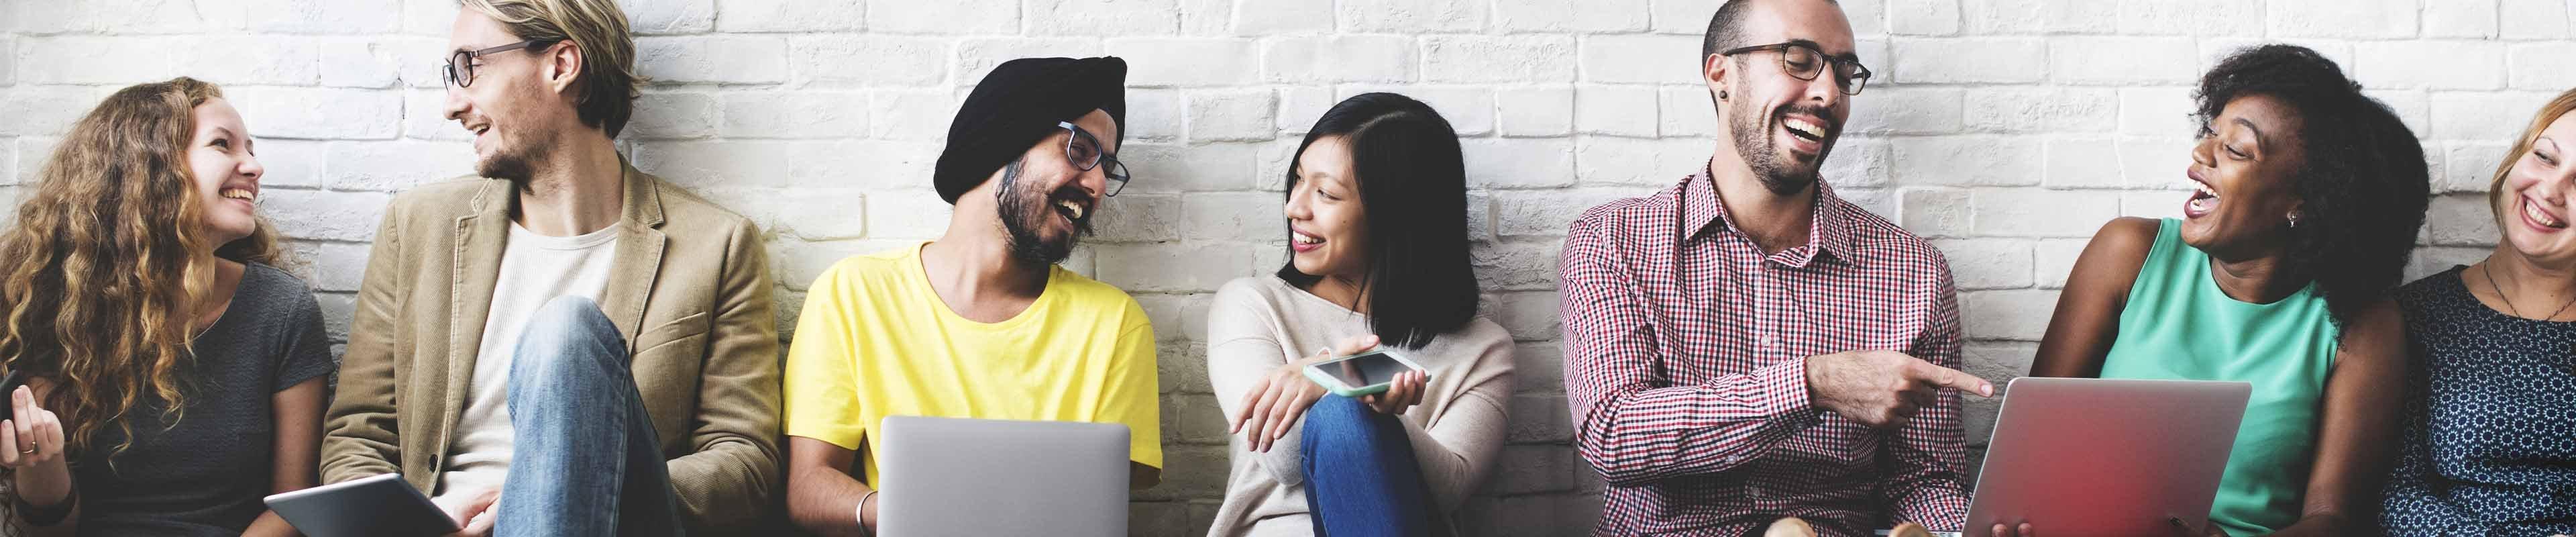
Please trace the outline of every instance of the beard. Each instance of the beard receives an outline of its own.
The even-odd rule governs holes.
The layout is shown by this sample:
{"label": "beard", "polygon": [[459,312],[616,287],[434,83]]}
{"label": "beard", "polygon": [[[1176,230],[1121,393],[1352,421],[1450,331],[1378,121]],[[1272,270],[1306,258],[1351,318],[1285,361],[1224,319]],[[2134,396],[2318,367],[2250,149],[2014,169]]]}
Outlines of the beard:
{"label": "beard", "polygon": [[1785,196],[1801,192],[1818,182],[1821,164],[1829,154],[1839,133],[1840,124],[1826,126],[1831,130],[1821,142],[1821,148],[1812,162],[1800,162],[1794,156],[1783,154],[1777,146],[1773,133],[1779,130],[1782,118],[1791,113],[1807,113],[1819,118],[1833,118],[1830,108],[1811,106],[1784,105],[1766,114],[1756,115],[1749,98],[1728,105],[1731,109],[1730,134],[1740,154],[1756,178],[1772,193]]}
{"label": "beard", "polygon": [[522,192],[533,193],[533,163],[549,156],[549,152],[553,145],[551,135],[543,139],[521,144],[507,145],[497,148],[494,154],[477,162],[476,173],[483,177],[508,180]]}
{"label": "beard", "polygon": [[[1014,161],[1004,168],[1000,186],[995,193],[1000,222],[1007,232],[1009,248],[1014,257],[1023,261],[1050,265],[1059,263],[1068,258],[1079,237],[1091,234],[1090,218],[1097,211],[1087,211],[1081,218],[1072,218],[1054,205],[1058,199],[1084,199],[1089,197],[1070,184],[1051,192],[1039,192],[1032,188],[1026,188],[1019,180],[1022,169],[1022,161]],[[1042,232],[1056,219],[1069,219],[1074,228],[1074,232],[1052,238],[1045,237]]]}

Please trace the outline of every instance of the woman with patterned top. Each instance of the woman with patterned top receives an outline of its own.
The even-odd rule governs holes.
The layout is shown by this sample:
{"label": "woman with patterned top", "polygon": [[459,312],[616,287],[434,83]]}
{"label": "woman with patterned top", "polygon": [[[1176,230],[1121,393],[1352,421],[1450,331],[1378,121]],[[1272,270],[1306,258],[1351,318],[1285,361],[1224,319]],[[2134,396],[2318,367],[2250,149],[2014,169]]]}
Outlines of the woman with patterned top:
{"label": "woman with patterned top", "polygon": [[2493,253],[2473,266],[2457,267],[2406,285],[2396,297],[2404,313],[2411,361],[2397,459],[2383,495],[2381,523],[2391,535],[2540,535],[2576,533],[2576,439],[2576,339],[2576,253],[2576,232],[2570,232],[2570,197],[2576,190],[2576,126],[2576,90],[2568,91],[2546,104],[2493,175],[2488,197],[2501,237]]}

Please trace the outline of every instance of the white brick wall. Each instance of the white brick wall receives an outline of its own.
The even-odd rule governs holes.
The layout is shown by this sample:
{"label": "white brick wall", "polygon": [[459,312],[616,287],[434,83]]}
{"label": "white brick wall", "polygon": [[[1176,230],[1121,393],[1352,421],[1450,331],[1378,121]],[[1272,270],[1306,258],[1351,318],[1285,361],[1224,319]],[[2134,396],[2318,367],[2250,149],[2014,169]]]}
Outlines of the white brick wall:
{"label": "white brick wall", "polygon": [[[835,259],[937,234],[948,214],[926,182],[955,102],[990,66],[1016,56],[1118,54],[1132,62],[1130,159],[1138,181],[1107,206],[1100,235],[1068,264],[1134,292],[1156,319],[1162,344],[1169,466],[1163,486],[1135,495],[1136,534],[1187,535],[1202,532],[1224,480],[1224,436],[1201,364],[1206,294],[1229,278],[1266,272],[1279,263],[1276,187],[1300,133],[1335,100],[1364,91],[1397,90],[1433,103],[1460,128],[1470,165],[1476,256],[1492,317],[1522,338],[1514,423],[1495,479],[1464,515],[1475,535],[1563,535],[1582,531],[1596,515],[1600,483],[1570,451],[1557,344],[1555,252],[1566,222],[1587,205],[1655,190],[1698,166],[1719,133],[1691,59],[1716,0],[626,0],[649,87],[624,142],[635,162],[757,219],[767,230],[779,277],[782,322],[791,323],[807,281]],[[2568,0],[1844,0],[1866,61],[1882,74],[1861,97],[1828,178],[1849,197],[1904,224],[1951,255],[1962,292],[1972,371],[1999,381],[2023,371],[2072,261],[2099,223],[2116,215],[2173,216],[2188,139],[2189,86],[2198,72],[2231,48],[2275,39],[2319,47],[2392,104],[2423,137],[2440,192],[2413,275],[2480,257],[2493,236],[2477,192],[2526,116],[2552,93],[2576,84]],[[264,205],[308,257],[335,335],[345,328],[367,243],[389,193],[468,170],[461,132],[439,117],[441,51],[453,0],[0,0],[0,186],[29,181],[64,128],[114,87],[186,74],[224,83],[260,137],[273,188]],[[1970,437],[1984,438],[1994,405],[1978,403]]]}

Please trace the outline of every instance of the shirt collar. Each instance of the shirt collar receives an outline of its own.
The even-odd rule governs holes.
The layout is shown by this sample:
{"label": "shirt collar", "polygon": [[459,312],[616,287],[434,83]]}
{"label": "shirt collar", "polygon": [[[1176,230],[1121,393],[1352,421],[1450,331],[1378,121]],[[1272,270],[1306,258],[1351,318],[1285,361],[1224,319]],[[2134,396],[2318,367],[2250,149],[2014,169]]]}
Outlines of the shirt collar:
{"label": "shirt collar", "polygon": [[[1774,259],[1790,266],[1802,267],[1813,261],[1820,253],[1847,264],[1857,265],[1850,213],[1851,207],[1820,180],[1811,216],[1807,245],[1788,249],[1773,255]],[[1681,186],[1681,223],[1687,231],[1685,239],[1695,239],[1706,232],[1741,233],[1716,193],[1710,171],[1704,165],[1702,170],[1685,179]]]}

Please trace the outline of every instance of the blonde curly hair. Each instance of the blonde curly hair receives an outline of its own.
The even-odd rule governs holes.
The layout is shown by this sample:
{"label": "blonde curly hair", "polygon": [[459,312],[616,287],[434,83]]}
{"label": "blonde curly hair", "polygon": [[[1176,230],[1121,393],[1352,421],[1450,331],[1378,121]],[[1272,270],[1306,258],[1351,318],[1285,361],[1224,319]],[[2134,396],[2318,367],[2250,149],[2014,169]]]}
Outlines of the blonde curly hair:
{"label": "blonde curly hair", "polygon": [[192,362],[190,323],[208,296],[217,258],[276,265],[283,255],[265,218],[249,237],[212,246],[203,225],[205,210],[185,154],[195,136],[194,108],[222,95],[214,85],[184,77],[118,90],[77,122],[59,143],[15,214],[16,223],[0,236],[0,367],[57,382],[40,404],[61,417],[68,451],[88,450],[98,432],[113,425],[128,439],[111,448],[118,452],[131,445],[132,429],[125,418],[150,396],[163,402],[164,423],[175,423],[185,398],[183,368]]}

